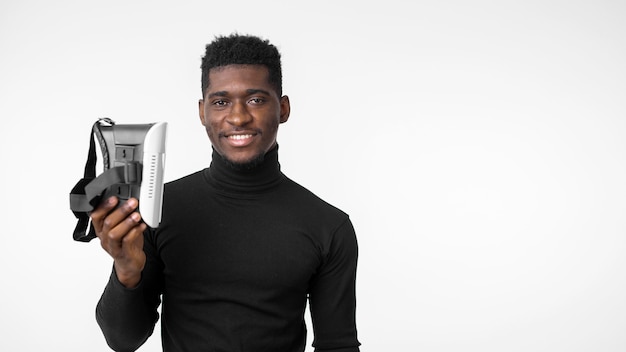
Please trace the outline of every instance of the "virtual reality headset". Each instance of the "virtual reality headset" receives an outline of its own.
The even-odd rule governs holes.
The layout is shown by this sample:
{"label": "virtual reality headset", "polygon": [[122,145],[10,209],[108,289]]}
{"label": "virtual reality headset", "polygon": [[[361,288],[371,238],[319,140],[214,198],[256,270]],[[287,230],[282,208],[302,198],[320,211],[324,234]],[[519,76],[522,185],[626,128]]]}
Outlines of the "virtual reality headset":
{"label": "virtual reality headset", "polygon": [[[79,180],[70,193],[70,208],[78,220],[73,236],[76,241],[88,242],[96,237],[89,215],[104,200],[114,195],[120,199],[119,206],[132,197],[139,199],[139,211],[144,222],[154,229],[160,224],[163,198],[163,181],[167,122],[143,124],[117,124],[109,118],[101,118],[93,125],[90,141],[90,146],[83,179]],[[97,159],[94,135],[100,147],[105,171],[96,177],[95,170]]]}

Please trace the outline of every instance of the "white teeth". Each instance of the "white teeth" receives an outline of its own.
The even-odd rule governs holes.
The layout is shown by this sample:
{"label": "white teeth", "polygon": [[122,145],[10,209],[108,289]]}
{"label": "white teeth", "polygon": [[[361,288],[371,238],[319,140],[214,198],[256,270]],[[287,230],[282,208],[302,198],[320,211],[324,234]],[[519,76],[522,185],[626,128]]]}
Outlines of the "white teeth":
{"label": "white teeth", "polygon": [[244,135],[232,135],[227,138],[238,140],[240,140],[252,137],[252,135],[248,134]]}

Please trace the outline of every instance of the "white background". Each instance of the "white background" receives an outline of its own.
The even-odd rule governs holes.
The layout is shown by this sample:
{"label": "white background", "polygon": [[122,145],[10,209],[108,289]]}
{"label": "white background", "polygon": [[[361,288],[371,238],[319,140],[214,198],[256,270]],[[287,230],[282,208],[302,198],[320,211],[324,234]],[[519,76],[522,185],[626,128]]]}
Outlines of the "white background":
{"label": "white background", "polygon": [[[358,328],[363,351],[626,351],[626,4],[622,1],[344,1],[199,1],[177,2],[131,1],[1,1],[0,7],[0,182],[2,189],[2,288],[0,292],[1,351],[108,351],[94,317],[94,308],[110,273],[111,261],[96,241],[86,244],[71,241],[75,221],[68,204],[68,191],[82,175],[91,124],[104,115],[122,123],[169,121],[167,181],[206,167],[210,161],[210,144],[196,114],[200,95],[200,57],[213,36],[238,31],[268,38],[282,50],[284,66],[284,91],[291,97],[292,115],[278,135],[283,172],[351,215],[359,236],[360,254],[358,277]],[[158,351],[160,346],[159,329],[140,351]]]}

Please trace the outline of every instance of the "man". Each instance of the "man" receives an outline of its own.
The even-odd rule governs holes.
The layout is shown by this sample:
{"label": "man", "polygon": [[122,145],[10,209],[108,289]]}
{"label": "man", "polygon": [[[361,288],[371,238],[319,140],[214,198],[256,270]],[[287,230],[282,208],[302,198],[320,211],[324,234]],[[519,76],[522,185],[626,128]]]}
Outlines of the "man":
{"label": "man", "polygon": [[280,53],[270,42],[251,36],[232,35],[218,38],[207,46],[202,62],[202,85],[203,99],[199,101],[200,122],[204,125],[213,148],[212,162],[208,168],[167,184],[165,189],[162,221],[158,229],[147,229],[137,211],[137,200],[131,199],[116,210],[117,198],[108,199],[91,214],[92,222],[103,247],[114,259],[113,272],[96,309],[97,320],[110,347],[117,351],[135,351],[151,335],[158,316],[157,309],[162,300],[162,342],[164,351],[222,351],[279,352],[304,351],[306,336],[304,313],[308,297],[310,306],[316,351],[359,352],[355,320],[355,286],[357,246],[354,230],[348,216],[325,202],[281,173],[278,161],[277,131],[280,124],[288,120],[290,113],[289,98],[282,95]]}

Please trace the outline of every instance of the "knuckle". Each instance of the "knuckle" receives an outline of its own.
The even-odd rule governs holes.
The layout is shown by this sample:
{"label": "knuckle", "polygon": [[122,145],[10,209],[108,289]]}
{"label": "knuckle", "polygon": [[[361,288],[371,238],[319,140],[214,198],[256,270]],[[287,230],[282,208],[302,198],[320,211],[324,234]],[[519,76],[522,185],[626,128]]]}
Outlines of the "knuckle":
{"label": "knuckle", "polygon": [[132,228],[126,236],[122,239],[123,243],[127,244],[130,243],[138,243],[143,240],[141,228],[141,226],[137,226],[133,228]]}
{"label": "knuckle", "polygon": [[104,236],[108,241],[113,242],[118,241],[119,237],[119,235],[117,232],[113,230],[108,230],[110,231],[105,232]]}
{"label": "knuckle", "polygon": [[111,228],[113,224],[111,219],[108,217],[106,218],[102,221],[102,223],[104,228]]}

